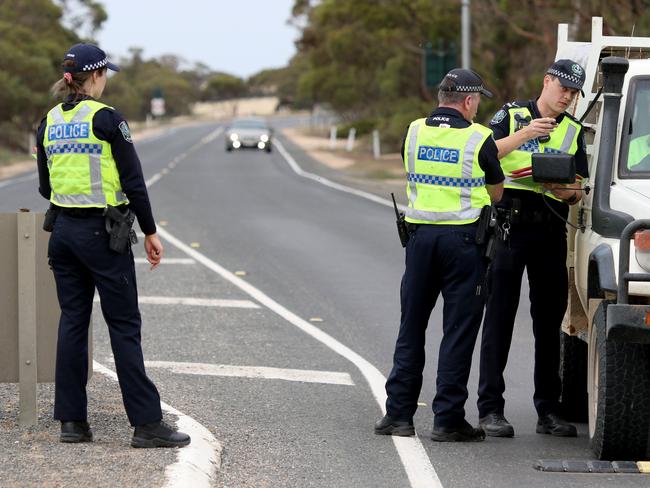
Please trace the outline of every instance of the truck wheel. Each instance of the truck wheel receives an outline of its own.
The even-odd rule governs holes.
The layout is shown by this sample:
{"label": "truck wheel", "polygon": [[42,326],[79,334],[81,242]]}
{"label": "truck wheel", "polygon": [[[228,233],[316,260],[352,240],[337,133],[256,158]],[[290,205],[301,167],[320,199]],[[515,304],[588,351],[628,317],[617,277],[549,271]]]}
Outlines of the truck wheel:
{"label": "truck wheel", "polygon": [[650,356],[649,345],[615,342],[606,340],[606,311],[609,301],[603,301],[597,309],[591,329],[589,341],[589,432],[591,447],[599,459],[615,460],[613,459],[634,460],[646,459],[650,451],[648,442],[650,425]]}
{"label": "truck wheel", "polygon": [[560,403],[563,416],[569,421],[576,422],[586,422],[588,418],[587,369],[588,344],[576,336],[572,336],[560,331],[560,375],[562,382],[562,390]]}

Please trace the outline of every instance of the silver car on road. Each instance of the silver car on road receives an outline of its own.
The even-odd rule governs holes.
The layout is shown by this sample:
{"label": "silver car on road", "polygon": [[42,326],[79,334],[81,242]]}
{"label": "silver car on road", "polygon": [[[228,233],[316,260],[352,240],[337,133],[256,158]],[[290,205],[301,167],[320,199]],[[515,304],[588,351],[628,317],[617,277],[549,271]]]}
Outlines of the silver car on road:
{"label": "silver car on road", "polygon": [[233,120],[231,124],[225,131],[225,147],[228,152],[234,149],[247,148],[254,148],[271,152],[272,146],[272,135],[273,131],[264,119],[258,118],[239,118]]}

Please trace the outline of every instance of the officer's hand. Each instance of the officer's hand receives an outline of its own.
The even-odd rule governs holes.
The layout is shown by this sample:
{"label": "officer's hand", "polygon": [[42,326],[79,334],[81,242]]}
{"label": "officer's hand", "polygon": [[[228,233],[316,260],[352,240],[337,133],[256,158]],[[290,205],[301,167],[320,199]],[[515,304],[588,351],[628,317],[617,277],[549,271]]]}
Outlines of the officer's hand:
{"label": "officer's hand", "polygon": [[556,127],[558,122],[553,118],[548,117],[546,118],[541,118],[533,119],[528,126],[525,127],[527,137],[531,139],[550,134]]}
{"label": "officer's hand", "polygon": [[159,238],[156,233],[150,235],[146,235],[144,241],[144,246],[146,254],[146,258],[151,265],[150,271],[151,270],[155,269],[159,264],[163,256],[163,247],[161,242]]}
{"label": "officer's hand", "polygon": [[562,200],[566,200],[572,196],[576,193],[574,185],[569,185],[553,183],[544,183],[543,186],[545,189],[550,191],[556,197]]}

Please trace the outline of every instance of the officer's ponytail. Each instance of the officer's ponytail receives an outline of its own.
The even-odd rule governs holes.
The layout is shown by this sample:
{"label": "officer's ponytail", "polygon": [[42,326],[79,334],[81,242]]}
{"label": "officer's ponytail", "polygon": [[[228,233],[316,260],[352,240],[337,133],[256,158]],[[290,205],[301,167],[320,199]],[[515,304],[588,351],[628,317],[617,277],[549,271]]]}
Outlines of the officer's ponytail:
{"label": "officer's ponytail", "polygon": [[[65,71],[62,78],[53,84],[51,88],[51,92],[54,97],[61,100],[66,99],[69,95],[74,95],[75,100],[80,98],[84,95],[83,88],[84,83],[92,76],[93,71],[77,72],[72,73],[67,71]],[[64,70],[67,68],[72,68],[77,64],[73,59],[66,59],[62,66]],[[101,70],[107,70],[104,66]]]}

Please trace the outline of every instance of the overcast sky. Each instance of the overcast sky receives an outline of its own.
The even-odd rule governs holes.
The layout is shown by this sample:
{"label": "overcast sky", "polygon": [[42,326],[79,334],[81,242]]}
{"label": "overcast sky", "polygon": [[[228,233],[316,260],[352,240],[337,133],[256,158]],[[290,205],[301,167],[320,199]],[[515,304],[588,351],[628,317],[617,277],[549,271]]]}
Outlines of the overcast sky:
{"label": "overcast sky", "polygon": [[265,68],[284,67],[295,52],[294,40],[299,36],[298,30],[286,23],[290,17],[293,0],[100,0],[109,15],[97,37],[100,46],[112,56],[127,56],[129,47],[143,47],[145,58],[156,57],[162,54],[177,54],[192,63],[200,61],[217,71],[223,71],[245,78]]}

